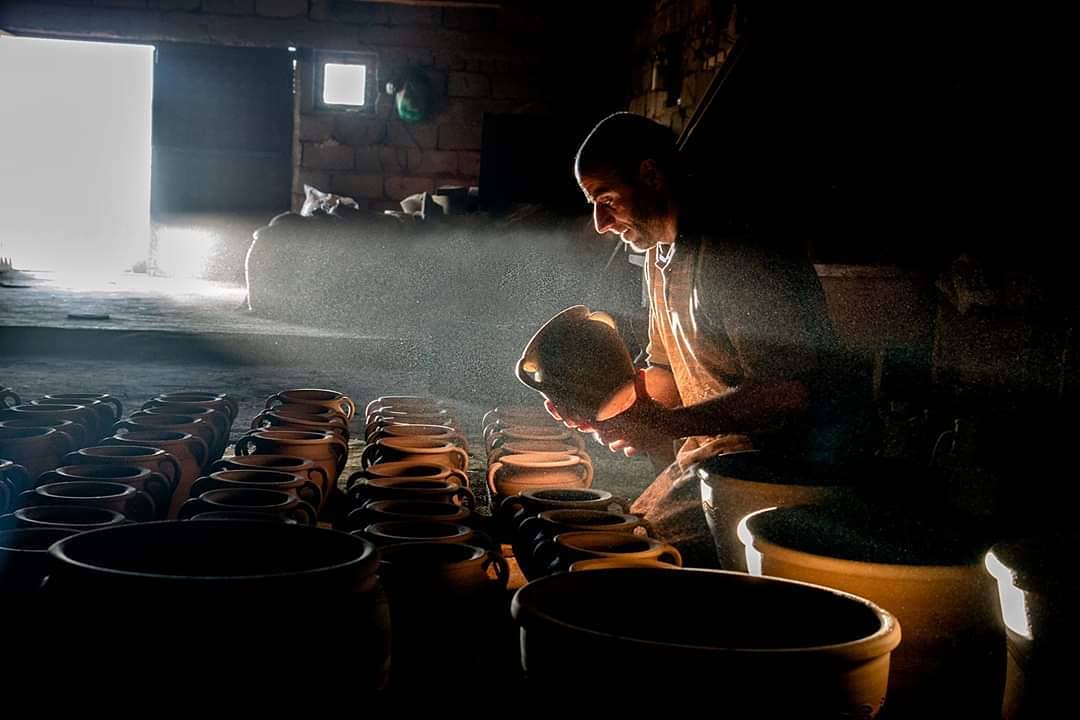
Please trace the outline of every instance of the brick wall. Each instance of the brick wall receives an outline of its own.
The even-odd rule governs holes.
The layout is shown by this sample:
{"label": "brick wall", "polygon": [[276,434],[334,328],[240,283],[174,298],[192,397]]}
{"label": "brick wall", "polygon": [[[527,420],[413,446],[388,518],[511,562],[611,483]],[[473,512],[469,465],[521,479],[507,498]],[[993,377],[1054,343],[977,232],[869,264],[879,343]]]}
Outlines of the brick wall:
{"label": "brick wall", "polygon": [[[712,0],[651,0],[637,28],[631,79],[632,89],[628,109],[669,126],[678,134],[693,113],[717,69],[722,65],[733,46],[737,34],[735,3]],[[666,77],[665,65],[674,61],[672,77]]]}
{"label": "brick wall", "polygon": [[[317,50],[372,52],[377,56],[377,88],[399,68],[416,67],[428,74],[435,96],[434,112],[425,122],[405,123],[394,114],[392,96],[381,94],[374,116],[306,109],[298,100],[295,114],[293,205],[299,207],[304,183],[352,196],[373,209],[396,207],[401,197],[445,184],[476,184],[479,178],[481,127],[484,113],[542,112],[565,107],[580,113],[582,104],[568,96],[588,92],[575,84],[558,82],[561,70],[583,64],[596,71],[588,56],[623,60],[600,43],[582,44],[572,38],[575,32],[585,33],[592,24],[586,19],[558,28],[563,19],[558,12],[530,3],[505,3],[502,9],[433,7],[331,0],[87,0],[79,2],[0,2],[0,28],[19,34],[122,41],[202,43],[233,46],[299,48],[298,80],[313,76],[305,65]],[[591,98],[600,109],[611,110],[617,103]],[[553,36],[568,40],[565,46],[550,41]],[[307,88],[297,87],[299,99]]]}

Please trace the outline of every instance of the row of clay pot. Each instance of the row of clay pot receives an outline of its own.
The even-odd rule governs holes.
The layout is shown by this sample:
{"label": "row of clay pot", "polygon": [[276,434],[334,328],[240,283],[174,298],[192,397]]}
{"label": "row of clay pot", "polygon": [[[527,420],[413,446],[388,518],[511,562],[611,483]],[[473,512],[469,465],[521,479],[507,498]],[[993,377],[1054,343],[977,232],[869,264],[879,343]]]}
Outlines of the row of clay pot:
{"label": "row of clay pot", "polygon": [[485,414],[483,434],[488,463],[487,474],[488,488],[495,502],[531,489],[546,487],[553,488],[589,488],[593,481],[593,469],[591,459],[585,451],[579,434],[555,423],[545,411],[528,408],[496,408]]}

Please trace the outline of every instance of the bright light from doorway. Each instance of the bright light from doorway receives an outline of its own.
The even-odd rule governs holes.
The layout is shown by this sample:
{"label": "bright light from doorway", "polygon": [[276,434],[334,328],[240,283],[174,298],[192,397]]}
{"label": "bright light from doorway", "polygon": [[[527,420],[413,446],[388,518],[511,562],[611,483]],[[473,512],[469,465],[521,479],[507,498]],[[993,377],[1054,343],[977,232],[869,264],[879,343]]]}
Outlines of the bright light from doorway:
{"label": "bright light from doorway", "polygon": [[151,116],[154,48],[147,46],[21,38],[0,35],[0,131],[0,256],[10,256],[16,269],[75,271],[88,274],[126,270],[146,259],[149,251],[150,221]]}
{"label": "bright light from doorway", "polygon": [[359,106],[364,106],[366,86],[366,66],[361,64],[326,63],[324,67],[323,88],[323,100],[324,104]]}

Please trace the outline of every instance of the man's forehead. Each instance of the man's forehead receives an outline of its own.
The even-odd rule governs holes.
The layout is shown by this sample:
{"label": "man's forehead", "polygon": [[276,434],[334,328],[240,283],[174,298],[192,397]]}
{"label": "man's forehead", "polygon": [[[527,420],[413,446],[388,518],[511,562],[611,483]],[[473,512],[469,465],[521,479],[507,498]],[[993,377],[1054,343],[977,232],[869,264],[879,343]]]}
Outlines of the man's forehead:
{"label": "man's forehead", "polygon": [[579,185],[589,201],[592,201],[595,197],[611,190],[618,182],[615,173],[600,173],[598,174],[586,174],[581,176],[579,180]]}

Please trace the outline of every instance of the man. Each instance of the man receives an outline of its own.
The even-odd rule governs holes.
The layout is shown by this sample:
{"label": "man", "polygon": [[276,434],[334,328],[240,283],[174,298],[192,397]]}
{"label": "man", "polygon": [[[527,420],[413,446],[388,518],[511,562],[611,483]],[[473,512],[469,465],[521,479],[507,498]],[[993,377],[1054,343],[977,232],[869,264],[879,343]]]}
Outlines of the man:
{"label": "man", "polygon": [[673,462],[636,501],[631,511],[643,514],[662,538],[677,545],[692,566],[716,566],[715,553],[702,510],[698,478],[686,470],[694,463],[728,453],[757,448],[772,458],[805,458],[821,454],[820,429],[830,423],[830,398],[825,390],[824,371],[836,347],[818,278],[807,260],[743,231],[708,232],[705,203],[693,199],[669,130],[640,116],[620,112],[601,121],[581,145],[575,161],[576,178],[593,209],[596,232],[618,234],[633,250],[645,253],[645,276],[650,300],[648,367],[638,374],[638,401],[628,410],[604,422],[562,417],[549,403],[549,412],[569,426],[593,433],[614,452],[662,454],[675,440],[683,439]]}

